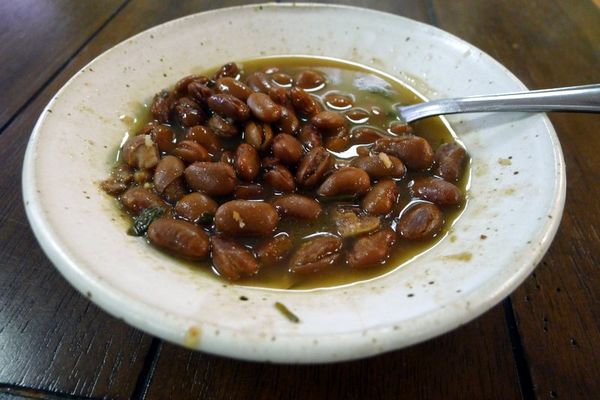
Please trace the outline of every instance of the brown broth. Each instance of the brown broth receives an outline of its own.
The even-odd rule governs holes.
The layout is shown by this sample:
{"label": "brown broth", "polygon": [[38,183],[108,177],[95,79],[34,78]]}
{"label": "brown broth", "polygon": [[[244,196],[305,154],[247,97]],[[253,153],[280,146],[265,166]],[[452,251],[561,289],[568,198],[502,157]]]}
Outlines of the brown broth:
{"label": "brown broth", "polygon": [[[374,105],[380,110],[379,115],[372,115],[367,123],[361,124],[350,123],[351,128],[366,125],[377,128],[384,134],[391,120],[396,120],[395,104],[407,105],[423,101],[423,97],[407,85],[384,73],[355,64],[335,59],[299,56],[260,58],[237,63],[245,76],[256,71],[263,71],[275,67],[292,76],[307,69],[323,72],[328,81],[324,89],[309,92],[322,99],[324,95],[333,91],[343,94],[351,94],[354,98],[354,106],[368,110]],[[366,280],[382,275],[402,266],[408,261],[430,249],[448,234],[454,222],[464,209],[466,201],[458,206],[443,208],[445,224],[441,232],[432,240],[414,241],[398,239],[390,258],[383,265],[362,269],[352,269],[342,263],[331,267],[325,271],[309,275],[296,275],[289,272],[287,263],[289,258],[276,265],[262,267],[258,274],[235,282],[236,284],[269,288],[303,290],[344,285]],[[281,219],[274,235],[284,232],[290,233],[296,249],[307,237],[337,232],[329,216],[331,203],[322,202],[324,212],[318,220],[309,222],[286,217]],[[454,133],[446,122],[440,118],[429,118],[412,124],[415,134],[428,140],[434,150],[442,143],[458,141]],[[398,215],[409,203],[414,202],[409,195],[405,184],[425,173],[408,171],[398,185],[400,196],[393,215]],[[343,165],[356,155],[356,146],[352,146],[349,150],[334,154],[338,165]],[[182,260],[181,262],[196,271],[205,271],[212,275],[210,260],[203,262],[191,262]],[[468,187],[470,170],[467,168],[457,185],[465,194]],[[239,243],[253,247],[269,238],[238,238]],[[150,121],[150,116],[146,113],[137,117],[140,125]],[[174,126],[178,138],[182,137],[184,130]],[[360,199],[343,203],[351,205],[360,205]],[[267,202],[274,194],[267,191]],[[345,247],[352,240],[344,239]],[[235,150],[235,142],[230,144]]]}

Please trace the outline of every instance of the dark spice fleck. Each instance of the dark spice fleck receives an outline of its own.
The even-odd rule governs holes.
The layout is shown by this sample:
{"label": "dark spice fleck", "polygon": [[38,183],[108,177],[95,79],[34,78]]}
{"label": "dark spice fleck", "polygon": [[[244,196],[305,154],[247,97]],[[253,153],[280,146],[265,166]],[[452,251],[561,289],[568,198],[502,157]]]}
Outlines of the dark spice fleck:
{"label": "dark spice fleck", "polygon": [[279,302],[274,303],[276,309],[291,322],[295,323],[299,323],[300,319],[293,313],[283,304]]}
{"label": "dark spice fleck", "polygon": [[483,234],[481,234],[480,237],[481,240],[483,240],[487,239],[487,235]]}
{"label": "dark spice fleck", "polygon": [[240,295],[239,300],[244,301],[248,301],[248,297],[244,296],[241,296]]}

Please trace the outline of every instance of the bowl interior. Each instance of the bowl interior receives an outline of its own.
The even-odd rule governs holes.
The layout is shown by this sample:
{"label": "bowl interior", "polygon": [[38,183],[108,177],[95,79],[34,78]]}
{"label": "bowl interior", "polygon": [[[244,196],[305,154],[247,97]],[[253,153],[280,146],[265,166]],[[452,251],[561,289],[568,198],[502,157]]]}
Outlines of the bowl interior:
{"label": "bowl interior", "polygon": [[[476,48],[436,28],[393,15],[349,7],[271,4],[218,10],[172,21],[133,37],[103,54],[74,76],[52,100],[36,125],[28,148],[24,169],[24,198],[29,219],[41,245],[62,274],[81,292],[112,314],[145,331],[192,348],[245,359],[297,362],[317,362],[356,358],[402,347],[447,331],[481,314],[513,290],[537,264],[555,233],[564,201],[564,163],[555,133],[544,115],[500,114],[473,114],[447,118],[473,157],[469,205],[448,236],[435,247],[394,272],[369,281],[343,287],[305,291],[285,291],[235,286],[180,266],[174,259],[148,247],[141,239],[127,236],[125,226],[111,198],[100,191],[97,185],[110,171],[119,142],[145,100],[182,76],[232,61],[271,55],[299,54],[334,57],[364,64],[398,77],[431,99],[520,90],[525,87],[500,64]],[[293,324],[275,309],[275,302],[283,303],[301,319]]]}

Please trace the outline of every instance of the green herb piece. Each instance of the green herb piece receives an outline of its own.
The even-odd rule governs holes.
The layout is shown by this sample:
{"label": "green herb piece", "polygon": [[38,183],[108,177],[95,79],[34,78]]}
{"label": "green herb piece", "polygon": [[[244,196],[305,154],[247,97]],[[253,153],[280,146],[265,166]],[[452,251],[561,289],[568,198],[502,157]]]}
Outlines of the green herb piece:
{"label": "green herb piece", "polygon": [[292,323],[299,323],[300,319],[283,304],[279,302],[275,302],[275,308]]}
{"label": "green herb piece", "polygon": [[132,236],[143,236],[146,232],[150,224],[156,219],[163,215],[165,211],[164,207],[157,206],[153,206],[145,209],[135,218],[132,226],[127,233]]}

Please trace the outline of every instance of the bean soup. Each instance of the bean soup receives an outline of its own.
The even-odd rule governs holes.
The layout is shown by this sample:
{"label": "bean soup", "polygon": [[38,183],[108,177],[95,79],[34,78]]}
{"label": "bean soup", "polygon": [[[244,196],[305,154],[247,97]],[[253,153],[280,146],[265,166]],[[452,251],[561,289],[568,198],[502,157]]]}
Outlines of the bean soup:
{"label": "bean soup", "polygon": [[346,284],[367,279],[389,272],[435,245],[447,233],[465,205],[469,158],[463,146],[441,118],[432,118],[408,125],[399,121],[393,105],[423,101],[413,90],[386,74],[346,61],[312,57],[269,57],[236,63],[232,62],[204,74],[189,75],[154,96],[136,134],[125,138],[111,176],[100,184],[103,190],[115,197],[132,222],[129,234],[144,237],[149,244],[181,259],[182,266],[208,271],[239,284],[288,289],[306,289]]}

